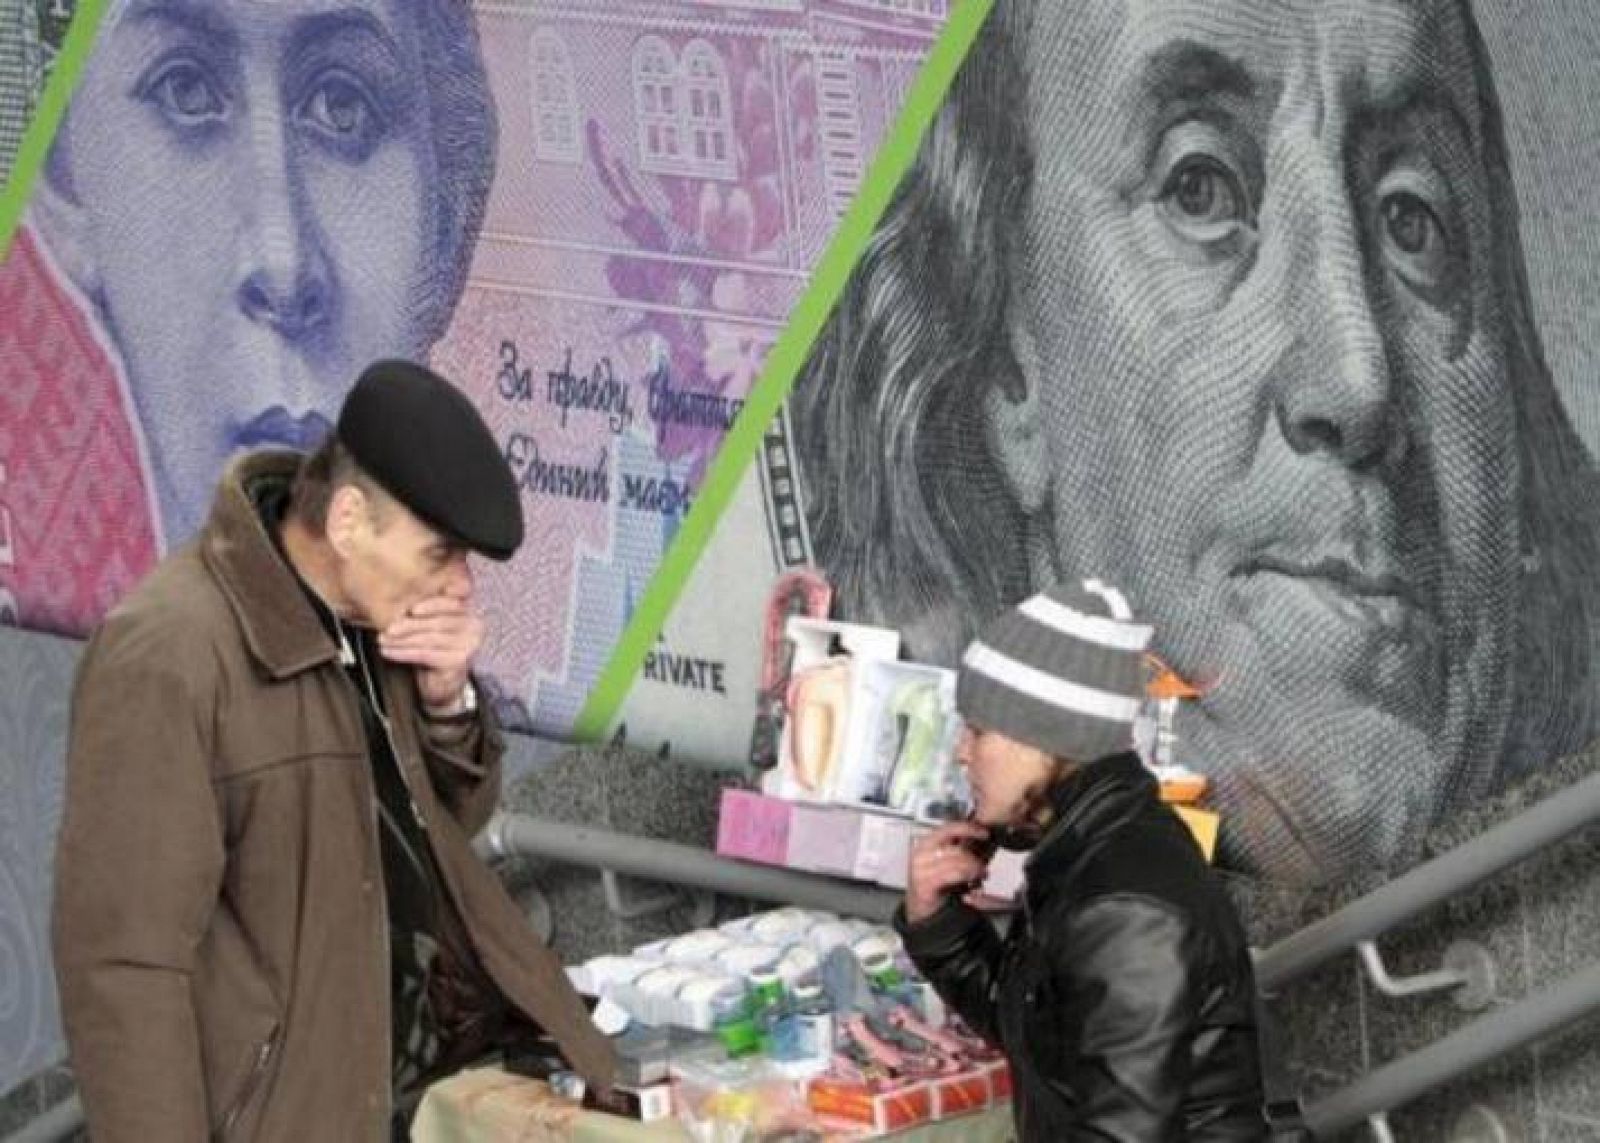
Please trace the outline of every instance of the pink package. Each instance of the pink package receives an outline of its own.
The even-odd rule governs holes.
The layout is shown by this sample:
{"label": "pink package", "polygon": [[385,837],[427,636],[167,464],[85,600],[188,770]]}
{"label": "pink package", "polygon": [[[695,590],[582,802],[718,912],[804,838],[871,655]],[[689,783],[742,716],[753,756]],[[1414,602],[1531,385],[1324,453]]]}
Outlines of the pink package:
{"label": "pink package", "polygon": [[796,804],[791,818],[785,863],[794,869],[845,876],[853,875],[860,840],[862,813],[844,808]]}
{"label": "pink package", "polygon": [[716,850],[721,855],[774,865],[785,865],[791,834],[791,817],[795,807],[787,801],[736,788],[725,788],[721,795]]}
{"label": "pink package", "polygon": [[915,836],[927,830],[905,819],[865,813],[862,820],[860,842],[857,848],[853,876],[861,880],[872,881],[891,888],[902,889],[906,887],[910,847]]}

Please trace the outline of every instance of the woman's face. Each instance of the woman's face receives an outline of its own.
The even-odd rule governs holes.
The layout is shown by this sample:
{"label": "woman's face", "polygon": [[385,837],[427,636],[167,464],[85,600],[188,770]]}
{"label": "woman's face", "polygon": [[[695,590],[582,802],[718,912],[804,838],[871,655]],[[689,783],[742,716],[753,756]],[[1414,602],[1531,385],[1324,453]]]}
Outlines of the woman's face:
{"label": "woman's face", "polygon": [[973,805],[973,820],[990,827],[1019,827],[1025,825],[1054,776],[1056,765],[1050,755],[998,732],[968,725],[964,727],[957,745],[957,758],[966,769]]}
{"label": "woman's face", "polygon": [[52,165],[53,181],[76,222],[81,286],[97,302],[123,359],[147,446],[169,544],[201,524],[215,479],[233,451],[258,444],[307,445],[320,435],[355,375],[373,358],[421,353],[425,272],[433,250],[435,178],[428,98],[412,0],[131,0],[98,45],[73,104]]}

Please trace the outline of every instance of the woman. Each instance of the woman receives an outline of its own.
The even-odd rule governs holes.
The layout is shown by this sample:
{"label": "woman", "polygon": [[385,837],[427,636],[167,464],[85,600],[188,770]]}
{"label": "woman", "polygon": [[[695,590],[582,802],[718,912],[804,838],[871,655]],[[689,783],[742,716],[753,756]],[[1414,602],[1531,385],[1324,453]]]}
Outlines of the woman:
{"label": "woman", "polygon": [[[1006,1051],[1014,1073],[1017,1131],[1022,1140],[1238,1141],[1266,1139],[1255,1027],[1253,973],[1242,928],[1185,825],[1159,801],[1157,782],[1129,746],[1142,695],[1142,656],[1152,629],[1132,622],[1121,594],[1095,580],[1034,596],[992,622],[966,650],[958,676],[957,706],[967,725],[958,751],[974,792],[974,819],[934,829],[912,849],[906,898],[896,922],[912,958],[942,996],[967,1022]],[[1020,910],[1003,940],[961,893],[980,879],[994,845],[1030,850]]]}

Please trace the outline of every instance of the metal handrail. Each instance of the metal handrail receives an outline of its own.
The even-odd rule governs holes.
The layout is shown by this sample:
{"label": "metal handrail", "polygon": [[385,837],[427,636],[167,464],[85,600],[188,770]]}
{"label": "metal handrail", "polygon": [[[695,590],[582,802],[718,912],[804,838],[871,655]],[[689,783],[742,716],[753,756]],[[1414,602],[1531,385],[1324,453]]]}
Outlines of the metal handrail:
{"label": "metal handrail", "polygon": [[5,1139],[5,1143],[56,1143],[71,1136],[83,1128],[85,1121],[83,1107],[79,1096],[75,1093],[55,1104],[19,1128]]}
{"label": "metal handrail", "polygon": [[497,810],[477,838],[476,847],[487,855],[536,857],[709,890],[749,899],[806,906],[882,922],[890,920],[902,894],[826,876],[732,860],[697,847]]}
{"label": "metal handrail", "polygon": [[1304,1106],[1303,1122],[1315,1137],[1323,1137],[1351,1127],[1413,1099],[1460,1076],[1600,1011],[1600,963],[1596,963],[1551,986],[1518,1002],[1475,1019],[1437,1041],[1378,1068],[1335,1093]]}
{"label": "metal handrail", "polygon": [[1585,826],[1600,822],[1600,773],[1584,779],[1502,823],[1393,879],[1379,888],[1261,952],[1254,963],[1258,985],[1269,997],[1286,983],[1301,976],[1335,956],[1348,951],[1527,858]]}

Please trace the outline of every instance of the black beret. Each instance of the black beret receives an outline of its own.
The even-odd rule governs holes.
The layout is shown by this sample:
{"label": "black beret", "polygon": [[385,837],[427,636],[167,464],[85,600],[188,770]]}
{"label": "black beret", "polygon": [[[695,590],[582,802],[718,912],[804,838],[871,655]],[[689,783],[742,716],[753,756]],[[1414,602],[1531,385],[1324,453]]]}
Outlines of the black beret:
{"label": "black beret", "polygon": [[464,394],[428,369],[406,360],[381,360],[367,367],[346,398],[335,433],[357,464],[397,500],[427,524],[470,549],[496,560],[507,560],[523,542],[524,526],[520,500],[513,474],[489,428]]}

